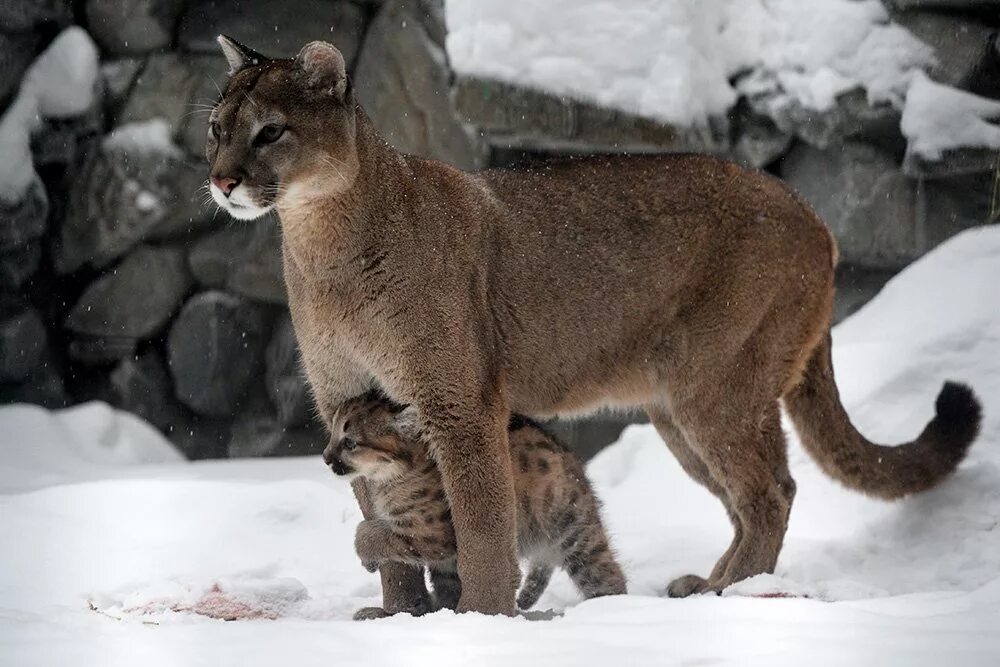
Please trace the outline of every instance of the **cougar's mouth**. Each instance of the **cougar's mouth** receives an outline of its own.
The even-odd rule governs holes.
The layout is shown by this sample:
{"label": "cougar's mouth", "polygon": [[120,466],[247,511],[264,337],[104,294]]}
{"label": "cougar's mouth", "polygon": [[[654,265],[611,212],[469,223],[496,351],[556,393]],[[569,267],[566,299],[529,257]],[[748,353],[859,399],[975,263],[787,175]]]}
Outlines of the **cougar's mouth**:
{"label": "cougar's mouth", "polygon": [[216,204],[227,211],[232,217],[243,220],[251,220],[261,217],[269,212],[272,205],[262,206],[254,202],[249,188],[245,185],[241,184],[234,188],[228,197],[214,184],[209,185],[212,197]]}

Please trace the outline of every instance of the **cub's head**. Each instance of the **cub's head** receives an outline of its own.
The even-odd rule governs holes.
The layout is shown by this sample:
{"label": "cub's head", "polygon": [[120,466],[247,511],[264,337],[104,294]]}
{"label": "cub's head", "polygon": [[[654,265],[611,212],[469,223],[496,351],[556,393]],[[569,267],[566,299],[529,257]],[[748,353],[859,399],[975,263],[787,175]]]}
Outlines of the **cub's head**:
{"label": "cub's head", "polygon": [[324,42],[310,42],[292,59],[270,59],[225,36],[219,36],[218,41],[230,66],[228,82],[210,116],[206,144],[206,155],[210,165],[209,189],[215,202],[235,217],[248,220],[262,216],[277,205],[348,187],[357,173],[355,103],[343,56],[334,46]]}
{"label": "cub's head", "polygon": [[379,482],[389,481],[424,461],[426,451],[412,418],[413,410],[392,403],[379,395],[370,394],[351,400],[339,409],[333,425],[333,434],[323,454],[324,461],[336,475],[357,475]]}

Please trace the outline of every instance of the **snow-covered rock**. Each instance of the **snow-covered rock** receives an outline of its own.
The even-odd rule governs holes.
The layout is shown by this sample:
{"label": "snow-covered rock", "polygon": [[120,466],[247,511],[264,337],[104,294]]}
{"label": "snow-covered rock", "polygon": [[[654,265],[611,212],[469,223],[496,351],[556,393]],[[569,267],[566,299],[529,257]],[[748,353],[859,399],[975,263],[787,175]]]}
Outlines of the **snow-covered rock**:
{"label": "snow-covered rock", "polygon": [[1000,101],[985,98],[935,82],[921,73],[915,76],[910,86],[900,128],[908,141],[904,169],[908,174],[919,176],[951,175],[991,171],[996,167],[1000,148]]}

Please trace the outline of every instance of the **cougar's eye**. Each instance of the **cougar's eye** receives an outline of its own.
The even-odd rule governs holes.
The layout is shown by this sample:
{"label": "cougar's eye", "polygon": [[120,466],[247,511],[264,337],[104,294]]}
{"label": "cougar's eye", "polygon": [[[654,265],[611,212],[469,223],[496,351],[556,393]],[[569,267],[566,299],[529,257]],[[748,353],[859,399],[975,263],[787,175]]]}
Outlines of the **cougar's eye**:
{"label": "cougar's eye", "polygon": [[219,139],[220,135],[220,128],[218,123],[214,121],[210,123],[210,131],[212,135],[215,139]]}
{"label": "cougar's eye", "polygon": [[343,448],[348,451],[355,451],[358,447],[358,443],[353,439],[349,438],[345,438],[342,444]]}
{"label": "cougar's eye", "polygon": [[284,132],[285,128],[284,126],[275,124],[267,124],[261,128],[255,139],[255,143],[258,145],[272,143],[278,140]]}

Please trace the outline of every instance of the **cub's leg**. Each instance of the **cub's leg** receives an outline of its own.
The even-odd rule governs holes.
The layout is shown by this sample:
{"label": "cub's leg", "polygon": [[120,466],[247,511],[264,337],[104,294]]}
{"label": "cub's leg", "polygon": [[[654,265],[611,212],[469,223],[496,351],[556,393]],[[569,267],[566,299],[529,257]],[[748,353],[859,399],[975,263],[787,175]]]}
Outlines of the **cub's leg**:
{"label": "cub's leg", "polygon": [[534,606],[546,588],[553,572],[553,567],[547,564],[539,563],[532,565],[530,570],[524,581],[517,598],[517,605],[520,610],[528,610]]}
{"label": "cub's leg", "polygon": [[[379,568],[383,594],[383,607],[364,607],[354,614],[354,620],[365,620],[379,618],[398,613],[409,613],[417,617],[432,610],[432,602],[424,581],[423,568],[395,562],[386,562]],[[374,519],[374,508],[366,481],[362,478],[357,478],[351,483],[364,519]]]}
{"label": "cub's leg", "polygon": [[453,569],[445,569],[438,567],[430,567],[429,571],[434,597],[438,607],[453,610],[457,608],[461,596],[462,586],[457,571]]}
{"label": "cub's leg", "polygon": [[455,548],[449,541],[441,542],[436,536],[398,533],[388,521],[381,519],[363,520],[357,527],[355,539],[355,549],[365,568],[373,572],[385,563],[392,562],[404,563],[417,567],[422,567],[424,563],[439,560],[444,557],[454,556]]}
{"label": "cub's leg", "polygon": [[563,566],[585,598],[622,594],[626,593],[626,579],[610,548],[597,511],[597,507],[582,509],[582,515],[569,525],[562,538],[559,548],[563,561]]}
{"label": "cub's leg", "polygon": [[449,395],[444,401],[439,397],[417,402],[421,422],[432,446],[451,509],[458,551],[458,571],[463,586],[458,611],[476,611],[480,613],[514,615],[516,590],[520,577],[516,554],[516,520],[514,487],[507,433],[508,412],[499,401],[463,403],[470,397],[483,396],[482,390],[471,390]]}
{"label": "cub's leg", "polygon": [[[741,534],[705,583],[692,588],[688,593],[707,591],[720,592],[729,585],[754,575],[773,572],[781,549],[795,490],[787,465],[787,447],[780,423],[778,405],[775,400],[764,409],[764,414],[744,412],[740,419],[720,420],[717,415],[704,414],[683,425],[688,442],[705,463],[712,477],[725,490],[732,511],[736,516],[742,529]],[[695,577],[688,577],[687,582],[695,581]],[[726,412],[733,415],[735,408]]]}
{"label": "cub's leg", "polygon": [[[709,579],[715,579],[723,574],[742,537],[742,527],[739,517],[733,510],[727,492],[712,476],[703,460],[688,443],[685,437],[664,408],[657,406],[652,406],[647,409],[647,414],[659,434],[682,467],[690,477],[705,487],[723,503],[734,529],[734,537],[729,547],[716,564]],[[705,578],[695,575],[686,575],[671,582],[666,590],[670,597],[683,597],[706,590],[708,586]]]}

